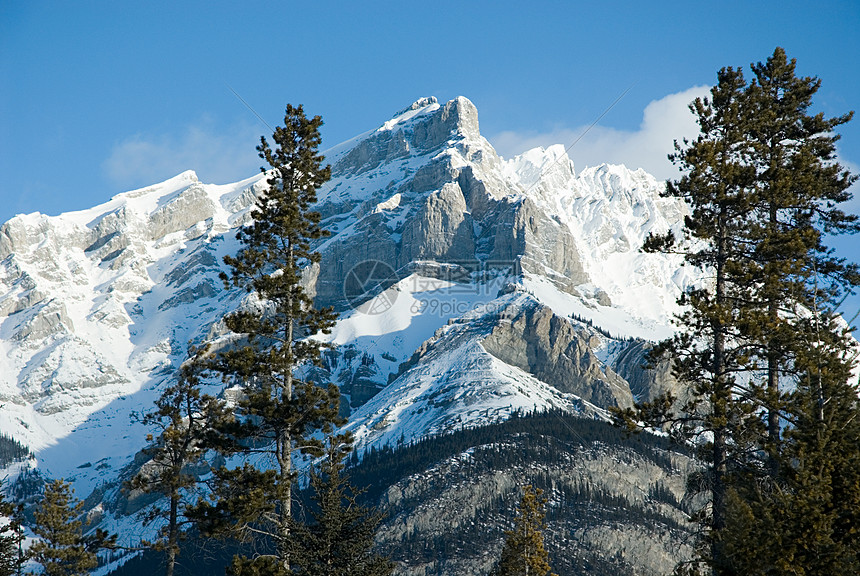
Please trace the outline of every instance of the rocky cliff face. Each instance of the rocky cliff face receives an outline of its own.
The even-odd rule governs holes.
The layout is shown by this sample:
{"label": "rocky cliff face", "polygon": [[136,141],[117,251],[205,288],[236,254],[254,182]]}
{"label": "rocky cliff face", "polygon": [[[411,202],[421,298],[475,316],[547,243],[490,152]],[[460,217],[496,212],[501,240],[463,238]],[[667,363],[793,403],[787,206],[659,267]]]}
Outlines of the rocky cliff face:
{"label": "rocky cliff face", "polygon": [[[326,152],[334,177],[319,192],[318,208],[331,235],[316,246],[322,261],[305,272],[304,283],[320,305],[333,305],[341,312],[320,377],[339,383],[360,445],[379,446],[507,419],[514,412],[554,408],[589,418],[604,418],[608,409],[678,388],[666,369],[644,372],[640,361],[649,344],[671,333],[669,321],[678,291],[697,279],[674,258],[638,253],[647,233],[681,226],[685,206],[659,196],[661,185],[644,172],[606,165],[577,172],[562,148],[537,149],[510,160],[501,159],[479,132],[477,110],[463,97],[441,105],[431,97],[414,103],[377,129]],[[52,217],[36,214],[15,217],[0,228],[0,400],[0,430],[26,443],[37,454],[33,463],[47,476],[73,479],[81,496],[114,484],[144,443],[146,431],[129,419],[130,413],[144,411],[173,378],[189,344],[224,336],[223,315],[241,305],[246,295],[226,290],[218,278],[223,256],[236,252],[235,228],[249,222],[249,208],[266,185],[260,176],[227,186],[204,184],[190,171],[163,183],[123,194],[89,210]],[[118,504],[103,520],[118,527],[130,522]]]}
{"label": "rocky cliff face", "polygon": [[397,122],[388,123],[334,161],[332,182],[321,195],[320,210],[329,217],[323,223],[340,233],[321,248],[323,262],[317,287],[320,303],[342,307],[342,278],[358,261],[374,259],[405,276],[412,262],[426,260],[459,264],[469,270],[482,266],[505,268],[518,265],[523,270],[548,277],[566,292],[589,282],[572,235],[553,215],[540,208],[525,193],[522,184],[505,177],[502,161],[479,132],[476,108],[465,98],[455,99],[440,108],[433,98],[418,101]]}
{"label": "rocky cliff face", "polygon": [[634,401],[629,385],[608,366],[602,363],[594,352],[603,343],[598,333],[554,314],[550,308],[530,302],[525,306],[511,310],[507,308],[503,314],[504,322],[500,322],[482,342],[484,349],[502,361],[532,374],[561,392],[570,393],[597,406],[612,406],[629,407]]}

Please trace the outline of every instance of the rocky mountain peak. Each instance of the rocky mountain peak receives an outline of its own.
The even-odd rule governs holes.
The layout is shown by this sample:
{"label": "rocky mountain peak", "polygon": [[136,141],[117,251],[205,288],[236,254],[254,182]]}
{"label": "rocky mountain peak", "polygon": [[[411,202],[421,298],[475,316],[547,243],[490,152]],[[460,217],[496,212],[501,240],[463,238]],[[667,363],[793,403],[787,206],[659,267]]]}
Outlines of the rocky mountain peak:
{"label": "rocky mountain peak", "polygon": [[375,130],[367,133],[355,142],[351,141],[347,150],[340,145],[326,153],[332,163],[334,176],[354,176],[372,171],[381,165],[439,150],[451,141],[479,138],[477,109],[467,98],[459,97],[440,107],[435,97],[420,99]]}
{"label": "rocky mountain peak", "polygon": [[416,111],[429,106],[438,105],[438,99],[434,96],[420,98],[407,107],[395,113],[392,117],[395,119],[404,115],[412,111]]}
{"label": "rocky mountain peak", "polygon": [[[562,145],[533,150],[506,162],[480,134],[476,107],[463,96],[441,104],[433,97],[420,99],[377,128],[326,152],[334,177],[318,193],[322,225],[333,233],[315,246],[322,260],[306,271],[304,283],[319,305],[333,305],[342,314],[329,339],[336,347],[326,357],[318,380],[338,383],[361,443],[376,444],[505,419],[514,411],[554,407],[589,417],[602,417],[604,410],[673,386],[669,375],[643,377],[639,361],[648,343],[671,332],[669,321],[677,292],[692,280],[675,259],[638,252],[646,232],[681,224],[684,205],[660,197],[661,184],[645,173],[607,165],[576,172]],[[219,279],[224,255],[236,253],[235,229],[248,222],[252,205],[265,186],[264,174],[228,185],[204,184],[190,170],[162,183],[123,193],[92,209],[50,217],[39,214],[18,216],[0,227],[0,424],[1,431],[27,444],[36,454],[35,464],[48,475],[72,480],[83,497],[98,486],[116,482],[144,443],[145,431],[129,420],[129,413],[147,411],[185,358],[187,344],[224,335],[222,317],[240,305],[246,294],[226,290]],[[119,506],[109,521],[126,523]]]}

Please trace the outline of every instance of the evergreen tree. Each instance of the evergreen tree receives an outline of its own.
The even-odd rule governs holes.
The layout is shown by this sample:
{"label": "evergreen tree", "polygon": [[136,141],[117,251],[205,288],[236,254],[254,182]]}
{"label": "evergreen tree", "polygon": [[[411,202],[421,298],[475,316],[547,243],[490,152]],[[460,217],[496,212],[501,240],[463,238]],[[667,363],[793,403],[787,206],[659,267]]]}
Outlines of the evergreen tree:
{"label": "evergreen tree", "polygon": [[[696,517],[704,529],[706,547],[691,568],[693,573],[706,564],[716,574],[736,574],[739,559],[754,540],[742,527],[753,517],[759,518],[758,533],[768,530],[779,543],[793,514],[777,511],[803,492],[795,482],[828,481],[806,465],[800,456],[802,384],[793,395],[786,390],[788,382],[808,381],[820,400],[827,385],[844,392],[850,372],[850,342],[834,317],[839,298],[858,284],[857,266],[839,260],[823,242],[824,235],[857,231],[857,220],[837,207],[851,197],[847,190],[854,178],[834,161],[836,136],[832,130],[850,119],[850,114],[833,119],[806,114],[820,83],[816,78],[795,78],[795,65],[779,47],[765,64],[752,65],[755,80],[747,85],[739,70],[722,69],[710,100],[692,103],[702,133],[694,143],[685,143],[672,158],[687,172],[679,181],[667,184],[667,195],[686,199],[693,212],[686,222],[686,238],[701,241],[685,254],[687,262],[713,274],[711,281],[682,295],[685,312],[677,318],[678,335],[654,348],[650,359],[671,358],[675,374],[690,386],[690,401],[678,406],[670,396],[619,414],[629,424],[669,425],[686,442],[707,433],[704,456],[710,507]],[[648,238],[645,250],[675,250],[672,235]],[[820,494],[819,506],[805,515],[805,521],[820,524],[815,518],[825,510],[828,496]],[[792,512],[804,508],[798,500]],[[778,544],[771,552],[781,554]]]}
{"label": "evergreen tree", "polygon": [[310,525],[297,525],[294,558],[298,567],[297,574],[309,576],[389,576],[393,571],[394,565],[389,559],[373,552],[374,536],[383,515],[377,511],[360,505],[357,501],[358,493],[343,474],[343,460],[351,449],[351,438],[342,435],[328,438],[325,459],[317,471],[311,471],[310,483],[313,493]]}
{"label": "evergreen tree", "polygon": [[543,491],[528,484],[523,490],[523,495],[518,508],[514,529],[506,532],[506,538],[499,563],[493,572],[494,576],[553,576],[548,560],[548,555],[544,547],[543,531],[546,529],[544,508],[547,501],[547,497],[542,497]]}
{"label": "evergreen tree", "polygon": [[755,77],[745,93],[750,119],[750,164],[756,168],[756,220],[748,235],[755,249],[749,276],[757,285],[757,303],[742,330],[754,346],[764,372],[763,382],[753,380],[755,392],[765,407],[763,415],[767,432],[760,444],[767,457],[762,468],[738,479],[735,513],[746,520],[734,523],[725,536],[728,546],[734,546],[730,564],[736,573],[796,574],[801,573],[850,573],[857,563],[856,538],[836,527],[838,517],[857,520],[857,489],[850,489],[856,466],[844,466],[845,458],[857,460],[860,449],[856,443],[857,391],[850,383],[856,344],[835,313],[844,294],[858,285],[857,265],[835,257],[823,241],[825,235],[857,232],[857,217],[843,212],[838,206],[851,198],[848,188],[856,178],[835,161],[836,127],[850,120],[852,113],[827,120],[822,114],[809,115],[812,98],[821,85],[818,78],[795,76],[796,61],[789,61],[780,47],[765,62],[752,65]]}
{"label": "evergreen tree", "polygon": [[330,178],[330,169],[319,154],[321,117],[307,118],[302,108],[287,105],[283,127],[277,127],[272,138],[277,146],[272,149],[264,136],[257,150],[268,165],[268,188],[259,197],[251,214],[253,222],[236,233],[242,247],[235,257],[224,257],[231,274],[221,274],[226,287],[239,287],[255,297],[257,305],[226,316],[225,325],[236,334],[235,346],[221,353],[216,367],[228,381],[242,387],[242,393],[236,403],[236,420],[224,431],[223,451],[248,456],[244,465],[233,469],[221,468],[217,473],[219,502],[201,510],[210,520],[211,528],[227,530],[239,538],[260,537],[274,541],[274,554],[250,559],[237,559],[236,571],[249,575],[254,570],[289,570],[292,488],[296,476],[293,461],[293,451],[320,456],[322,444],[315,431],[328,432],[338,422],[339,392],[334,384],[324,388],[304,376],[312,364],[319,362],[321,343],[309,337],[320,332],[328,333],[336,317],[331,309],[316,309],[301,283],[302,269],[320,260],[310,244],[328,234],[320,226],[320,214],[312,210],[318,188]]}
{"label": "evergreen tree", "polygon": [[[797,521],[788,525],[792,546],[798,546],[798,565],[803,567],[807,574],[860,574],[860,430],[860,403],[856,381],[852,374],[856,366],[854,349],[846,354],[848,334],[836,319],[831,317],[829,330],[820,330],[821,338],[796,361],[803,369],[796,389],[789,397],[789,412],[792,422],[786,434],[785,447],[780,456],[780,480],[784,483],[785,503],[783,509],[793,512]],[[817,517],[827,522],[824,526],[809,521]]]}
{"label": "evergreen tree", "polygon": [[197,474],[206,463],[204,459],[207,451],[211,428],[218,426],[225,417],[223,403],[212,396],[201,394],[200,380],[208,352],[191,348],[188,361],[180,368],[178,381],[165,390],[155,403],[156,409],[142,417],[142,423],[157,428],[158,434],[148,434],[149,447],[144,451],[151,459],[128,484],[128,489],[164,495],[167,501],[166,505],[156,504],[146,510],[143,520],[145,525],[158,521],[163,522],[157,542],[144,544],[166,552],[166,576],[173,576],[183,526],[192,521],[187,513],[196,502],[193,492],[199,481]]}
{"label": "evergreen tree", "polygon": [[737,433],[744,416],[750,413],[749,392],[735,376],[745,367],[748,350],[737,329],[752,297],[745,270],[751,257],[750,247],[745,237],[753,215],[752,194],[755,172],[746,162],[746,117],[743,105],[745,82],[741,70],[725,67],[718,74],[709,99],[696,99],[690,107],[701,130],[696,141],[676,145],[676,153],[669,157],[686,172],[677,182],[668,182],[665,195],[684,198],[692,211],[685,220],[684,237],[677,240],[672,233],[647,238],[645,251],[682,252],[687,263],[703,271],[705,283],[682,294],[678,302],[685,308],[675,321],[678,329],[675,336],[661,343],[650,352],[650,362],[671,359],[674,376],[688,384],[688,397],[681,404],[669,395],[617,414],[631,426],[644,421],[647,425],[667,427],[675,438],[683,442],[702,439],[700,456],[706,464],[703,484],[711,508],[699,511],[695,517],[705,530],[703,558],[720,563],[721,553],[719,532],[725,528],[729,469],[744,448]]}
{"label": "evergreen tree", "polygon": [[5,500],[4,494],[0,492],[0,529],[0,576],[11,576],[18,573],[22,564],[21,546],[23,535],[20,519],[20,508]]}
{"label": "evergreen tree", "polygon": [[[18,441],[0,432],[0,466],[5,466],[12,462],[21,461],[31,455],[29,450],[22,444]],[[1,409],[4,405],[0,404]]]}
{"label": "evergreen tree", "polygon": [[74,498],[73,490],[68,482],[59,479],[45,485],[44,497],[34,515],[33,531],[40,539],[28,549],[28,556],[43,566],[44,574],[51,576],[82,576],[87,574],[98,565],[97,550],[101,548],[112,547],[116,538],[99,529],[89,536],[84,534],[84,523],[79,517],[83,504]]}
{"label": "evergreen tree", "polygon": [[767,405],[768,450],[773,468],[780,442],[781,380],[796,373],[794,357],[803,352],[815,336],[803,310],[832,308],[845,292],[858,284],[857,266],[835,257],[823,241],[824,236],[858,231],[856,216],[844,213],[838,206],[851,198],[848,188],[855,179],[835,161],[835,144],[839,138],[833,129],[851,120],[852,113],[829,119],[822,114],[809,115],[812,99],[822,83],[817,77],[796,77],[796,61],[788,60],[783,49],[778,47],[766,62],[752,65],[754,78],[745,93],[745,105],[749,111],[748,135],[750,163],[756,170],[756,219],[748,234],[756,249],[749,274],[757,285],[758,311],[744,327],[750,337],[759,343],[759,353],[767,375],[759,393]]}
{"label": "evergreen tree", "polygon": [[835,314],[821,315],[814,312],[810,323],[818,326],[816,341],[794,359],[794,367],[800,374],[794,391],[788,395],[785,404],[789,422],[778,453],[778,474],[765,482],[755,481],[738,484],[730,509],[729,524],[725,537],[727,551],[734,573],[747,575],[848,574],[860,573],[860,471],[860,403],[857,385],[851,383],[855,352],[846,351],[857,344],[850,341],[850,333]]}

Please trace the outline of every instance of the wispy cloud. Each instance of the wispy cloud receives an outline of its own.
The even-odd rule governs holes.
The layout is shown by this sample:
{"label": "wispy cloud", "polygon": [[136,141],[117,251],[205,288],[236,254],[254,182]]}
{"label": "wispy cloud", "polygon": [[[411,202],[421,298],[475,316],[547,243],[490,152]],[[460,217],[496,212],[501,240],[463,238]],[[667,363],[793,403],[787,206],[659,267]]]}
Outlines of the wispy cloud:
{"label": "wispy cloud", "polygon": [[261,130],[252,124],[236,125],[225,128],[215,127],[212,122],[205,119],[198,123],[170,133],[133,135],[116,144],[110,155],[102,164],[103,173],[111,185],[124,189],[136,188],[162,181],[186,170],[195,170],[202,181],[214,183],[228,183],[251,176],[258,172],[261,160],[257,157],[255,146]]}
{"label": "wispy cloud", "polygon": [[[666,156],[674,150],[672,142],[695,138],[700,131],[687,105],[697,97],[708,95],[709,87],[697,86],[676,94],[671,94],[650,103],[643,112],[643,118],[638,130],[628,131],[597,125],[588,132],[569,152],[578,170],[584,167],[607,163],[623,164],[631,168],[642,168],[661,180],[678,177],[679,173]],[[509,158],[535,147],[562,144],[567,147],[583,134],[587,126],[562,128],[547,133],[531,132],[504,132],[488,138],[500,154]],[[836,249],[836,253],[856,262],[860,260],[857,255],[857,237],[852,234],[826,238],[826,244]],[[846,298],[840,309],[847,319],[853,318],[856,326],[860,317],[860,294]],[[854,198],[840,208],[850,213],[860,214],[860,181],[851,186]],[[840,164],[854,174],[860,174],[860,165],[855,159],[845,157],[843,150],[837,148],[837,158]]]}
{"label": "wispy cloud", "polygon": [[[707,95],[709,87],[696,86],[682,92],[668,95],[647,105],[643,113],[643,118],[638,130],[626,131],[597,124],[568,152],[578,169],[603,163],[623,164],[632,169],[643,168],[659,179],[675,178],[678,173],[666,156],[674,150],[673,141],[694,137],[699,132],[695,120],[687,106],[697,97]],[[505,131],[488,138],[502,156],[511,157],[538,146],[546,147],[555,144],[570,145],[586,131],[587,125],[578,127],[562,128],[546,133]]]}
{"label": "wispy cloud", "polygon": [[[841,209],[854,214],[860,214],[860,181],[856,181],[849,189],[853,196],[852,200],[845,204]],[[837,146],[837,159],[843,168],[849,170],[852,175],[860,175],[860,165],[844,157],[844,156]]]}

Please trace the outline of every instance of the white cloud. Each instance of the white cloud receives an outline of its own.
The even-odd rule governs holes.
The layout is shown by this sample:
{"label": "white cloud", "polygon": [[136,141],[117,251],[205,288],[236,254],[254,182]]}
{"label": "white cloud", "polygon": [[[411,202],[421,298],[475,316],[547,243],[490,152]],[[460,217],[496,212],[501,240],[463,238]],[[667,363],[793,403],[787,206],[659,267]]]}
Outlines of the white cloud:
{"label": "white cloud", "polygon": [[643,113],[643,118],[638,130],[629,131],[596,125],[583,135],[588,127],[562,128],[547,133],[506,131],[488,138],[500,154],[505,157],[512,157],[534,147],[558,144],[569,146],[581,136],[580,140],[568,152],[578,169],[603,163],[623,164],[632,169],[643,168],[659,179],[677,178],[678,172],[666,156],[674,150],[673,142],[685,138],[694,138],[698,133],[698,127],[688,105],[697,97],[708,95],[709,86],[697,86],[682,92],[668,95],[647,105]]}
{"label": "white cloud", "polygon": [[215,183],[229,183],[257,174],[261,161],[254,150],[261,130],[251,125],[237,125],[221,130],[216,129],[211,122],[204,120],[197,125],[188,126],[180,131],[161,134],[138,134],[125,139],[114,146],[110,155],[102,164],[103,173],[111,184],[123,189],[137,188],[162,181],[190,169],[196,172],[201,181]]}
{"label": "white cloud", "polygon": [[[849,190],[853,195],[853,199],[841,207],[844,211],[855,214],[860,214],[860,181],[855,181],[849,189]],[[860,175],[860,165],[844,157],[840,152],[839,148],[837,146],[837,159],[843,168],[849,170],[852,175]]]}

